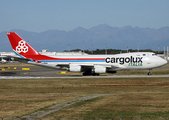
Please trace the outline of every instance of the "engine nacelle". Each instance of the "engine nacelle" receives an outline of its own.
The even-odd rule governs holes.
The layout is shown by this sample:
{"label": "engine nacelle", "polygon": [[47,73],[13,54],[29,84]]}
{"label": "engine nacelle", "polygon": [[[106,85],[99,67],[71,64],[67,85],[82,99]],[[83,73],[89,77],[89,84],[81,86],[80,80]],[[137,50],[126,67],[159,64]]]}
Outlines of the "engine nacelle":
{"label": "engine nacelle", "polygon": [[81,72],[81,66],[79,65],[74,64],[70,64],[69,68],[70,66],[69,71],[74,72]]}
{"label": "engine nacelle", "polygon": [[106,67],[100,66],[94,66],[94,72],[97,73],[106,73]]}

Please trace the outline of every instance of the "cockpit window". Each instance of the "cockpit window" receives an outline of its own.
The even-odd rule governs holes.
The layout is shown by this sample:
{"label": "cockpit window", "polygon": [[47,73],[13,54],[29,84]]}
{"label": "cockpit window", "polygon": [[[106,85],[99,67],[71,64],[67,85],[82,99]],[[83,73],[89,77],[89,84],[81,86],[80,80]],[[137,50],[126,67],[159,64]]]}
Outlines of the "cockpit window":
{"label": "cockpit window", "polygon": [[152,54],[152,56],[156,56],[156,54]]}

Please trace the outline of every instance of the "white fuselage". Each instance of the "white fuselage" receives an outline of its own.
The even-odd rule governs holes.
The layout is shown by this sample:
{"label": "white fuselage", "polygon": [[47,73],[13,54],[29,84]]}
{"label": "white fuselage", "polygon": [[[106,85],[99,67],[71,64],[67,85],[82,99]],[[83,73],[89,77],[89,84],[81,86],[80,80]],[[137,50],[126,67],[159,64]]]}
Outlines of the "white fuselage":
{"label": "white fuselage", "polygon": [[[65,60],[38,60],[42,63],[29,62],[29,63],[46,67],[57,68],[61,68],[57,66],[60,65],[64,66],[68,65],[73,64],[73,65],[86,66],[93,66],[97,65],[99,66],[106,67],[109,71],[126,70],[135,70],[152,69],[160,67],[166,64],[167,62],[166,60],[162,58],[155,55],[154,53],[150,52],[135,52],[133,53],[127,53],[112,55],[73,55],[55,56],[51,56],[49,57],[63,59]],[[92,60],[94,59],[99,59],[97,60]]]}

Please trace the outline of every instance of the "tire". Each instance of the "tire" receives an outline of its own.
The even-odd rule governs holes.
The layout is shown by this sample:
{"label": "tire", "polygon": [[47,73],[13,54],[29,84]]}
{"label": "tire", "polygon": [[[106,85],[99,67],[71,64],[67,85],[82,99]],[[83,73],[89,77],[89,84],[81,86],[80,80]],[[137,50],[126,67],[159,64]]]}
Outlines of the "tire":
{"label": "tire", "polygon": [[148,75],[152,75],[151,72],[148,72]]}

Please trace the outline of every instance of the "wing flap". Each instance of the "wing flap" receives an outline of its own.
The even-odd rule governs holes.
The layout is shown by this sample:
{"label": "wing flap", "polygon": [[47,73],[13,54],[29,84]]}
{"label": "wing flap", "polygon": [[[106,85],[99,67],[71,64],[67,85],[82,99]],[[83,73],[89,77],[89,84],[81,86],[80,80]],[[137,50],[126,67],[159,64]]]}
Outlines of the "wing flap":
{"label": "wing flap", "polygon": [[[99,64],[78,64],[79,66],[89,68],[93,68],[95,66],[102,66],[108,68],[119,68],[119,66],[117,65],[113,65]],[[71,64],[66,64],[60,63],[62,64],[57,64],[57,66],[66,67],[70,65]]]}

